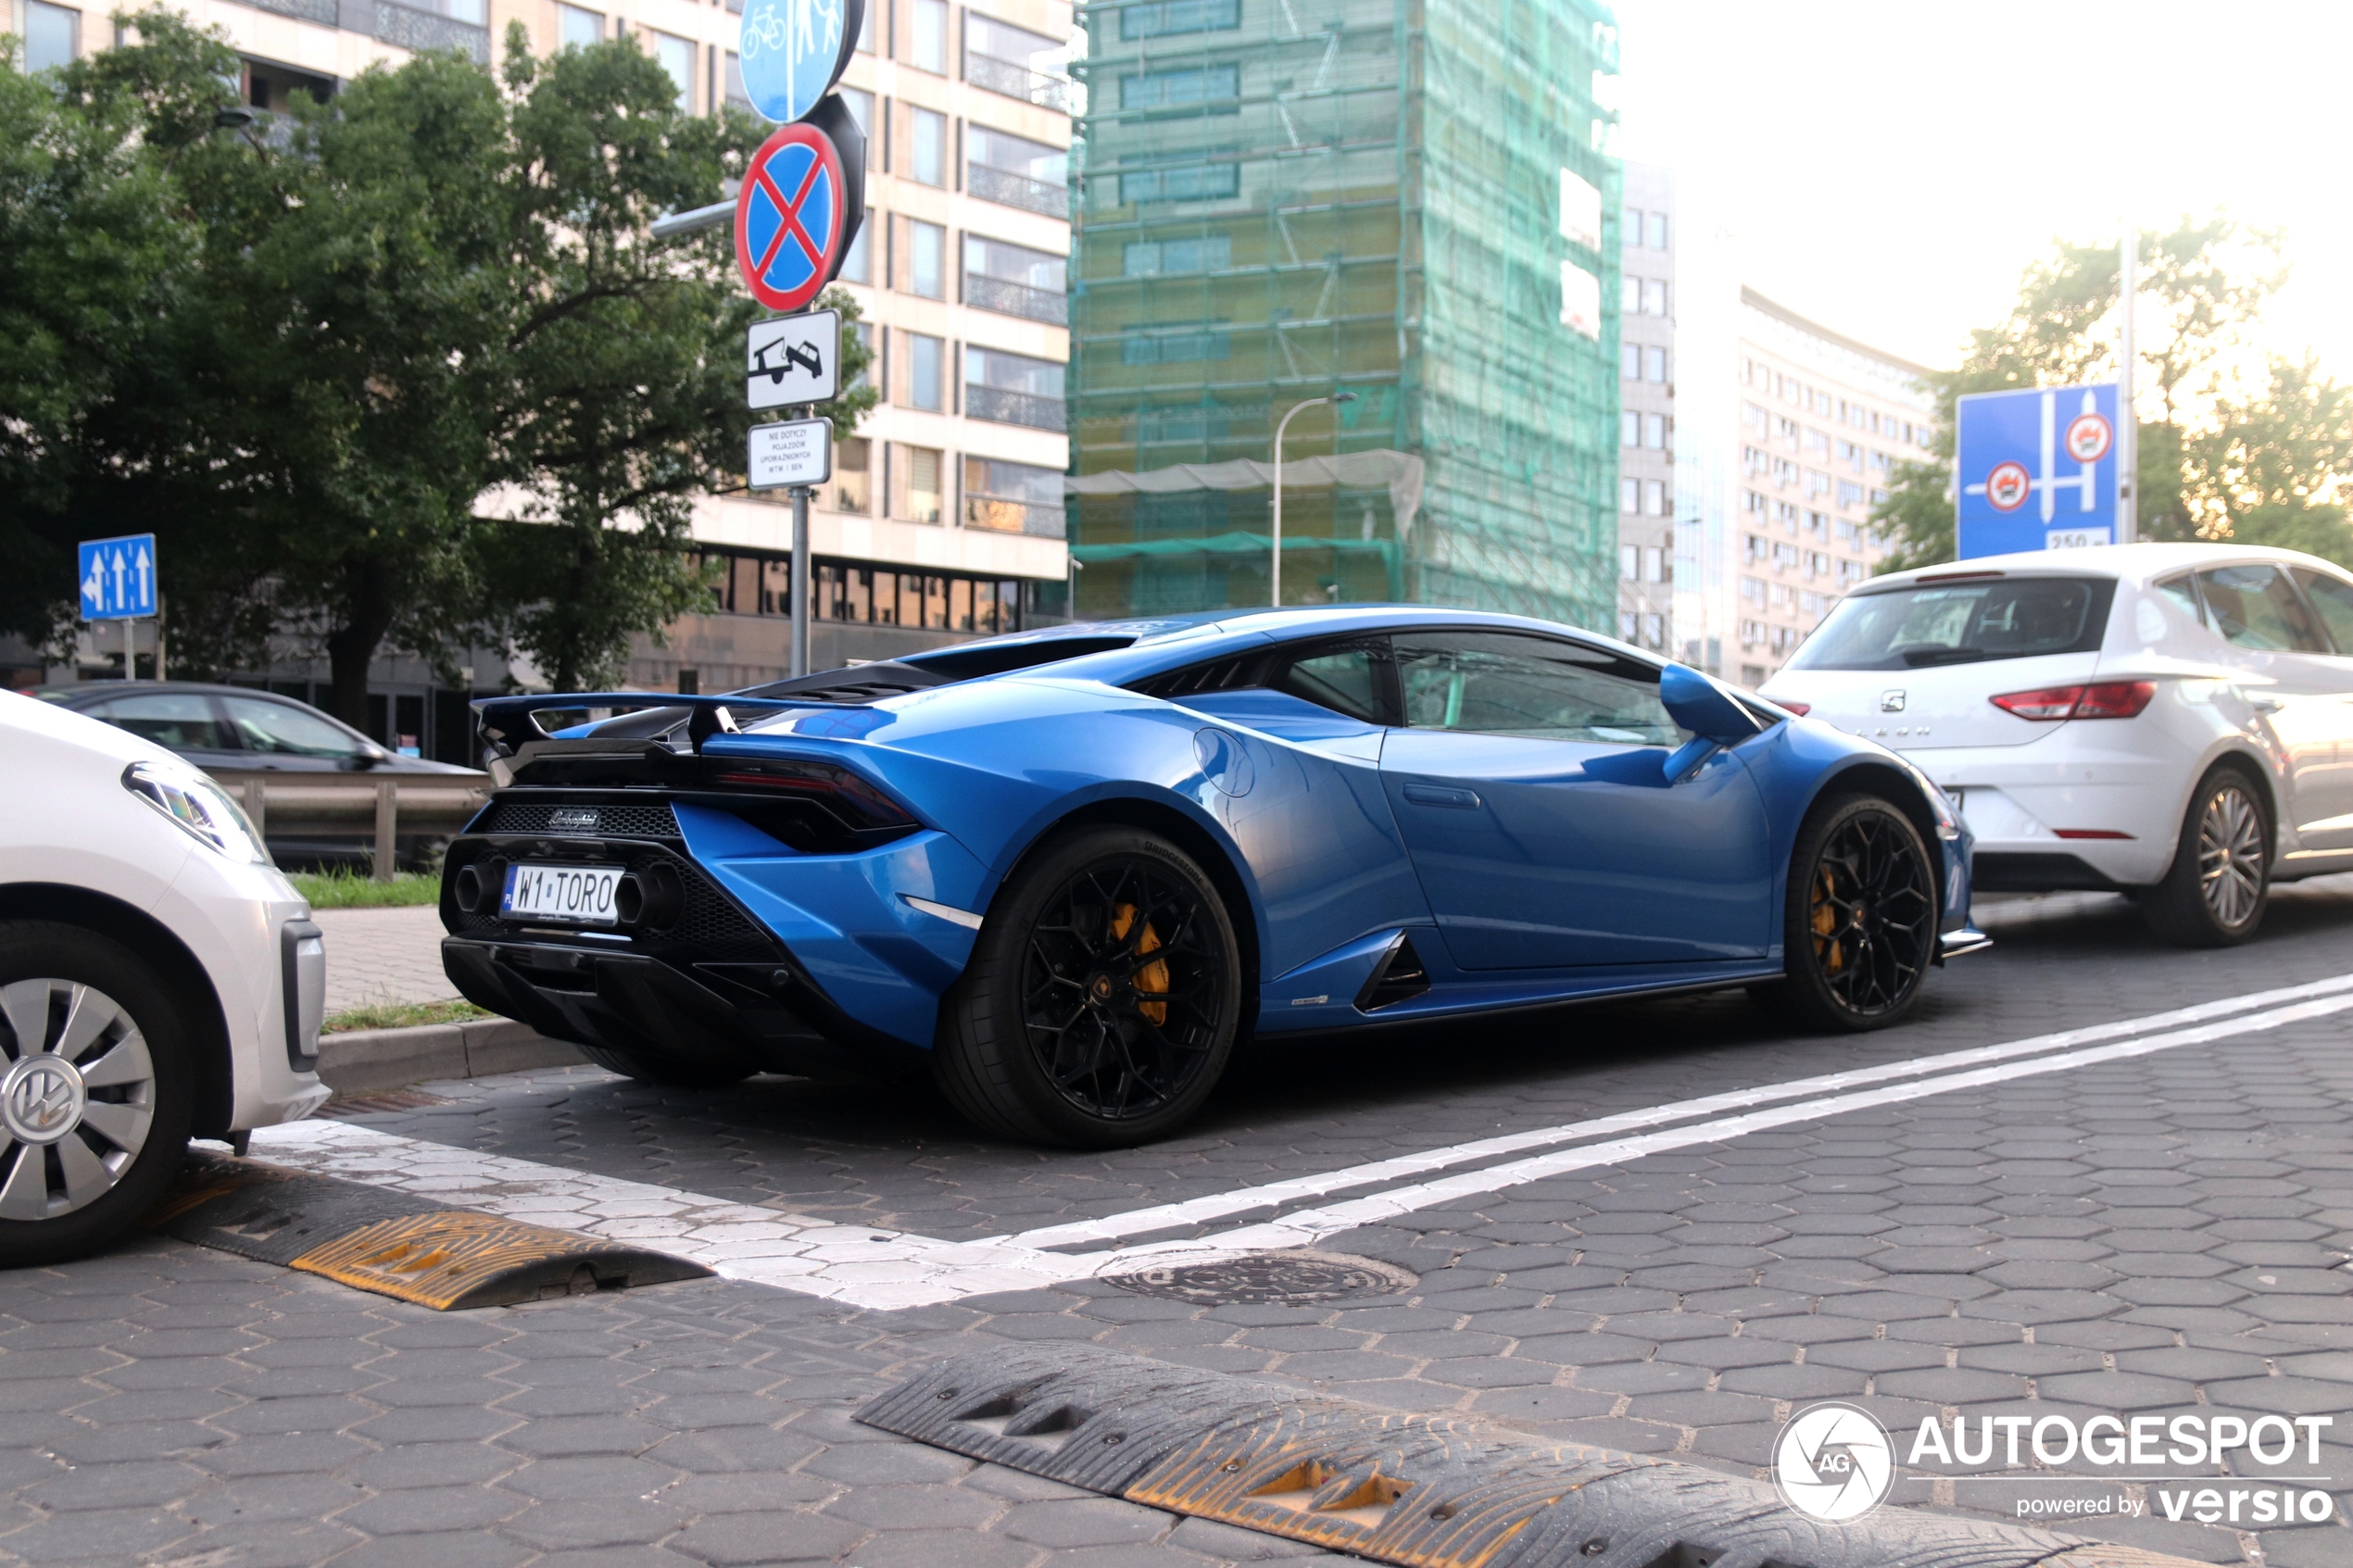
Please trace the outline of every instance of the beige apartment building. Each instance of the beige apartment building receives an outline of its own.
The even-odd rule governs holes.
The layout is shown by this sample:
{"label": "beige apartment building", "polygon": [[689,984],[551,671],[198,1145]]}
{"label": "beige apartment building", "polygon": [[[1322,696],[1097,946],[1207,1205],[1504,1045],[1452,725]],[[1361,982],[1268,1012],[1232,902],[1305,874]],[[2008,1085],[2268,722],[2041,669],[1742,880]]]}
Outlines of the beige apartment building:
{"label": "beige apartment building", "polygon": [[[1044,614],[1060,618],[1069,573],[1061,487],[1069,462],[1063,379],[1069,354],[1066,294],[1072,86],[1063,69],[1073,28],[1071,0],[992,0],[985,8],[941,0],[869,0],[865,28],[840,87],[868,133],[867,218],[841,277],[861,308],[883,401],[836,455],[836,477],[812,509],[813,661],[819,669],[1016,627]],[[626,36],[670,69],[684,107],[700,114],[741,96],[735,0],[179,0],[193,21],[220,28],[243,57],[240,90],[254,107],[282,110],[296,90],[322,99],[374,62],[398,62],[419,48],[455,48],[491,63],[511,21],[521,21],[540,51]],[[724,690],[781,676],[788,668],[790,507],[739,495],[703,497],[694,530],[721,574],[718,604],[633,650],[629,681],[659,689]],[[419,661],[385,659],[376,675],[387,743],[463,759],[465,692],[440,691]],[[112,44],[115,29],[105,6],[6,0],[8,27],[25,41],[19,67],[36,70]],[[325,671],[289,681],[283,667],[270,671],[271,684],[303,696]],[[497,671],[477,666],[476,688],[495,687]]]}
{"label": "beige apartment building", "polygon": [[1674,643],[1676,367],[1674,181],[1671,169],[1629,160],[1625,166],[1620,229],[1620,421],[1618,534],[1618,636],[1625,642],[1660,651],[1672,651]]}

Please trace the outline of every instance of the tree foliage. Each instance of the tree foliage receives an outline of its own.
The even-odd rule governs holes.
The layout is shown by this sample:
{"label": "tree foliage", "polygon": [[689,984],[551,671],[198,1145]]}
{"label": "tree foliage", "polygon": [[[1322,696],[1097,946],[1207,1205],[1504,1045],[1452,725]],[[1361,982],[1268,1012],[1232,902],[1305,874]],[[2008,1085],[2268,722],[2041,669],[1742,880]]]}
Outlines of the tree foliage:
{"label": "tree foliage", "polygon": [[[235,56],[216,38],[157,8],[123,19],[134,40],[67,67],[54,82],[6,76],[0,103],[0,546],[10,562],[0,614],[10,628],[54,638],[72,622],[71,539],[152,526],[162,537],[175,645],[185,669],[253,667],[271,636],[304,636],[329,658],[340,716],[365,724],[367,667],[386,647],[452,664],[462,647],[513,639],[563,684],[610,671],[634,632],[654,631],[693,602],[700,583],[689,553],[691,497],[740,482],[746,428],[741,344],[755,307],[740,295],[724,233],[659,244],[646,231],[656,215],[716,200],[764,132],[748,115],[689,115],[661,66],[622,40],[534,61],[516,26],[499,76],[447,53],[369,70],[334,97],[243,126],[216,122],[233,101]],[[850,426],[875,395],[860,387],[834,409]]]}
{"label": "tree foliage", "polygon": [[[2271,362],[2268,383],[2240,395],[2227,373],[2245,354],[2249,331],[2287,276],[2279,257],[2284,237],[2215,218],[2142,236],[2136,332],[2137,514],[2143,538],[2262,537],[2345,559],[2349,553],[2338,479],[2353,458],[2353,399],[2309,363]],[[2062,244],[2026,270],[2010,317],[1997,326],[1974,330],[1960,366],[1930,379],[1938,416],[1931,460],[1901,464],[1872,520],[1891,539],[1890,571],[1951,560],[1956,554],[1952,474],[1955,402],[1965,394],[2112,380],[2117,372],[2117,247]]]}

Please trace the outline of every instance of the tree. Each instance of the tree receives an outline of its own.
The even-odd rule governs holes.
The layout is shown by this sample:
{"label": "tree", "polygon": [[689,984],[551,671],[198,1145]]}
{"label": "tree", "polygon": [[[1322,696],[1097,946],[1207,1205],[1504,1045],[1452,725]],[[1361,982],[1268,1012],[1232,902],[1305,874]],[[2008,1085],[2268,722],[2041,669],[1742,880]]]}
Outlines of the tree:
{"label": "tree", "polygon": [[[160,9],[124,19],[135,41],[66,68],[56,91],[12,76],[0,90],[0,387],[13,419],[0,421],[0,546],[29,567],[0,598],[8,624],[43,635],[72,621],[71,538],[152,523],[163,536],[177,645],[199,665],[251,667],[271,633],[307,635],[329,657],[338,715],[364,726],[368,666],[388,646],[451,664],[459,648],[512,633],[557,672],[583,675],[609,666],[632,631],[657,628],[692,599],[688,497],[739,478],[743,461],[742,331],[752,311],[735,288],[724,236],[659,245],[645,232],[661,211],[709,203],[743,167],[763,128],[736,110],[710,119],[681,111],[667,71],[624,41],[532,61],[513,29],[504,81],[451,54],[368,70],[333,99],[238,128],[226,45]],[[862,390],[836,411],[850,422],[874,395]]]}
{"label": "tree", "polygon": [[[2197,522],[2183,496],[2186,433],[2204,417],[2218,390],[2221,370],[2287,274],[2278,260],[2284,236],[2275,232],[2246,229],[2220,217],[2201,221],[2185,219],[2171,233],[2141,235],[2136,323],[2136,401],[2145,412],[2138,426],[2137,512],[2144,538],[2196,537]],[[1937,411],[1931,460],[1899,464],[1889,495],[1872,514],[1894,546],[1885,569],[1903,570],[1954,558],[1953,435],[1956,400],[1966,394],[2115,379],[2117,368],[2116,310],[2120,283],[2117,247],[2058,243],[2050,256],[2027,268],[2012,314],[1997,327],[1974,329],[1960,367],[1929,379]]]}
{"label": "tree", "polygon": [[2183,464],[2183,493],[2198,536],[2294,548],[2353,566],[2353,528],[2347,522],[2348,476],[2353,476],[2353,389],[2322,376],[2310,358],[2299,361],[2271,359],[2268,383],[2251,397],[2221,406],[2212,425],[2189,441]]}

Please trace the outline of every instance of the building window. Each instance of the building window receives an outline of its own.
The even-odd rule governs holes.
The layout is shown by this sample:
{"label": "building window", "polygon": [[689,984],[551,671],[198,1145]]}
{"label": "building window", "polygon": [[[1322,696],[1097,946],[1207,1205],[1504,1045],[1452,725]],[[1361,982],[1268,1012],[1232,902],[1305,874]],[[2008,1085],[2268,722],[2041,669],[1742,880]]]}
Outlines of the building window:
{"label": "building window", "polygon": [[1655,383],[1664,383],[1668,380],[1667,370],[1667,350],[1663,347],[1654,346],[1645,349],[1644,357],[1645,379]]}
{"label": "building window", "polygon": [[1186,239],[1128,243],[1123,246],[1123,275],[1129,278],[1189,274],[1224,270],[1231,267],[1231,236],[1221,234]]}
{"label": "building window", "polygon": [[1196,159],[1145,168],[1119,175],[1120,200],[1126,204],[1202,201],[1234,198],[1239,193],[1239,162],[1229,157],[1214,160]]}
{"label": "building window", "polygon": [[859,35],[854,46],[858,51],[872,54],[875,53],[875,31],[876,14],[883,6],[869,3],[863,9]]}
{"label": "building window", "polygon": [[751,112],[756,112],[745,90],[738,54],[731,51],[724,54],[724,84],[725,101],[728,105]]}
{"label": "building window", "polygon": [[676,85],[676,106],[683,112],[693,112],[693,82],[696,44],[687,39],[648,30],[655,56]]}
{"label": "building window", "polygon": [[1642,280],[1632,274],[1621,273],[1620,307],[1621,316],[1629,316],[1641,313]]}
{"label": "building window", "polygon": [[1225,360],[1230,358],[1231,339],[1227,322],[1221,320],[1188,324],[1180,329],[1162,327],[1128,332],[1122,337],[1122,363],[1129,365],[1188,363]]}
{"label": "building window", "polygon": [[869,92],[852,87],[837,86],[835,90],[840,96],[867,144],[867,158],[870,166],[875,162],[877,152],[874,132],[874,95]]}
{"label": "building window", "polygon": [[1639,481],[1631,478],[1620,478],[1620,511],[1630,514],[1638,512],[1640,501]]}
{"label": "building window", "polygon": [[945,343],[942,338],[909,332],[904,334],[908,342],[909,371],[905,400],[907,407],[930,411],[945,411],[944,385]]}
{"label": "building window", "polygon": [[1241,0],[1150,0],[1146,3],[1129,5],[1121,9],[1121,38],[1127,41],[1214,31],[1228,31],[1239,28]]}
{"label": "building window", "polygon": [[1636,581],[1639,575],[1639,547],[1632,545],[1620,545],[1619,549],[1620,580]]}
{"label": "building window", "polygon": [[1621,378],[1628,381],[1641,380],[1642,359],[1642,346],[1632,343],[1624,343],[1621,347]]}
{"label": "building window", "polygon": [[1642,313],[1665,318],[1668,313],[1668,294],[1667,282],[1662,280],[1647,279],[1642,281]]}
{"label": "building window", "polygon": [[1837,503],[1842,507],[1861,506],[1865,495],[1864,486],[1853,482],[1841,480],[1837,485]]}
{"label": "building window", "polygon": [[1664,450],[1667,443],[1667,422],[1666,415],[1653,413],[1642,415],[1642,445],[1650,449]]}
{"label": "building window", "polygon": [[1058,219],[1068,215],[1068,151],[970,123],[965,133],[967,188],[974,196]]}
{"label": "building window", "polygon": [[909,62],[925,70],[945,76],[948,65],[948,7],[946,0],[913,0],[910,19]]}
{"label": "building window", "polygon": [[941,519],[942,453],[935,449],[902,445],[905,493],[903,513],[906,521],[936,525]]}
{"label": "building window", "polygon": [[1802,432],[1802,449],[1807,453],[1819,457],[1827,457],[1831,450],[1831,440],[1825,433],[1808,427]]}
{"label": "building window", "polygon": [[871,444],[866,438],[855,437],[839,440],[835,446],[833,478],[819,495],[818,504],[838,512],[865,514],[871,511]]}
{"label": "building window", "polygon": [[1649,248],[1663,251],[1668,248],[1668,215],[1661,212],[1651,212],[1646,215],[1646,243]]}
{"label": "building window", "polygon": [[875,216],[872,208],[867,208],[862,220],[846,253],[837,276],[844,281],[864,284],[872,283],[871,249],[871,235],[875,224]]}
{"label": "building window", "polygon": [[1645,481],[1644,485],[1644,513],[1655,517],[1667,515],[1665,482],[1657,481]]}
{"label": "building window", "polygon": [[994,459],[968,457],[964,463],[964,521],[967,527],[1058,539],[1066,536],[1063,474],[1060,470]]}
{"label": "building window", "polygon": [[1621,445],[1631,448],[1641,445],[1641,413],[1631,410],[1623,410],[1621,414]]}
{"label": "building window", "polygon": [[601,42],[604,36],[604,16],[598,12],[560,3],[557,7],[559,47],[589,46]]}
{"label": "building window", "polygon": [[911,219],[908,222],[909,248],[909,269],[908,286],[911,293],[933,299],[945,299],[946,231],[942,226]]}
{"label": "building window", "polygon": [[1206,109],[1212,112],[1239,112],[1239,66],[1230,64],[1197,66],[1167,70],[1149,71],[1120,78],[1120,108],[1125,111],[1184,109]]}
{"label": "building window", "polygon": [[909,113],[910,144],[910,178],[934,187],[947,184],[947,120],[944,115],[919,107],[911,107]]}
{"label": "building window", "polygon": [[964,303],[1055,325],[1067,324],[1067,257],[968,233],[964,242]]}
{"label": "building window", "polygon": [[1066,429],[1063,364],[995,349],[969,345],[965,352],[965,413],[974,418],[1057,432]]}

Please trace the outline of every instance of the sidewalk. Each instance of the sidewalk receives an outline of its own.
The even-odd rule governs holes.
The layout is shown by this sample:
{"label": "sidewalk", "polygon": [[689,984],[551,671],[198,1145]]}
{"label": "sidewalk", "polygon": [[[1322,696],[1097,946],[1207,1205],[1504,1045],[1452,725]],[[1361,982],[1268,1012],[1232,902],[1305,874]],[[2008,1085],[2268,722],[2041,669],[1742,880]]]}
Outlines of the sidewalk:
{"label": "sidewalk", "polygon": [[326,1013],[330,1017],[353,1008],[374,1004],[427,1002],[456,997],[457,992],[444,972],[438,947],[444,933],[435,907],[416,907],[319,910],[313,916],[324,934],[326,962]]}

